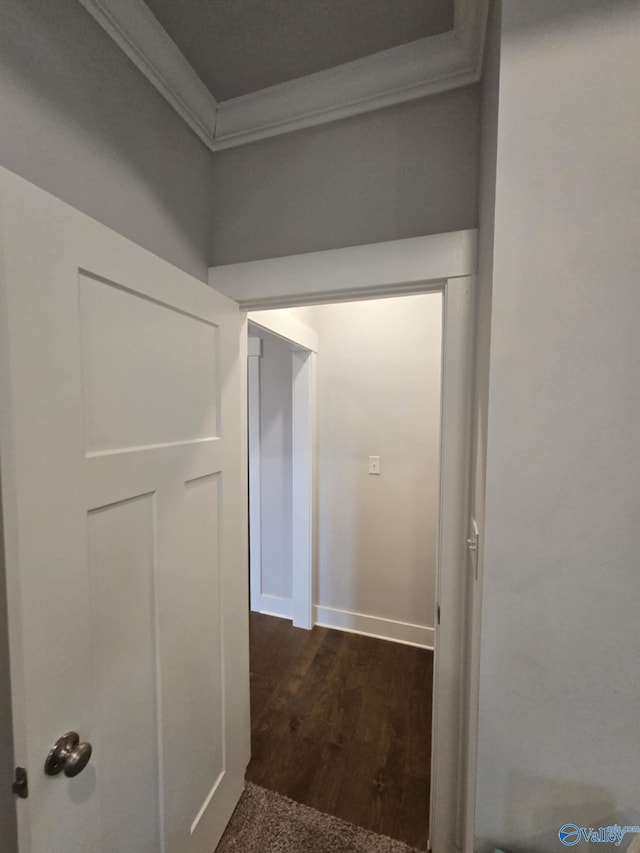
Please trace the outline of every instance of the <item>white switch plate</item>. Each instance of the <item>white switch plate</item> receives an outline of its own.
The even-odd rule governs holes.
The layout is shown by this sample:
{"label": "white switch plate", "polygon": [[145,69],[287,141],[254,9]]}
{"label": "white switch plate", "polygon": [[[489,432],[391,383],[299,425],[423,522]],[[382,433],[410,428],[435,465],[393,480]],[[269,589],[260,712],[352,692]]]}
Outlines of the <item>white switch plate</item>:
{"label": "white switch plate", "polygon": [[368,473],[371,475],[380,475],[381,471],[380,464],[380,456],[369,456],[369,462]]}

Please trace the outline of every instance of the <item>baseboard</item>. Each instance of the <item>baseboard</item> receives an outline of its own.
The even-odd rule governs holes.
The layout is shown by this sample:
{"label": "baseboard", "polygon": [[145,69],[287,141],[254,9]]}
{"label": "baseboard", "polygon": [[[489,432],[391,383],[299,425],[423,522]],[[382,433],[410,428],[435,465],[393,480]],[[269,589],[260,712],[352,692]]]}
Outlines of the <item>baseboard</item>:
{"label": "baseboard", "polygon": [[259,612],[265,615],[269,615],[287,619],[292,619],[292,600],[290,599],[277,596],[265,595],[258,595],[251,603],[251,610]]}
{"label": "baseboard", "polygon": [[338,609],[316,605],[314,609],[314,623],[320,626],[337,629],[348,632],[361,634],[428,649],[434,649],[435,632],[433,628]]}

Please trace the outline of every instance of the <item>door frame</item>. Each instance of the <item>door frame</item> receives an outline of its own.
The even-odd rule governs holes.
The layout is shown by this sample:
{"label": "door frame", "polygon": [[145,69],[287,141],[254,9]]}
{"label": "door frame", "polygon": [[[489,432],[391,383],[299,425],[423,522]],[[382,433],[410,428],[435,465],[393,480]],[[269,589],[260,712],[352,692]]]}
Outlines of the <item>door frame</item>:
{"label": "door frame", "polygon": [[469,628],[465,603],[469,582],[466,541],[469,524],[471,421],[473,383],[472,358],[474,339],[474,295],[477,266],[477,233],[476,229],[209,268],[209,284],[237,301],[247,311],[438,291],[443,293],[443,344],[439,523],[436,597],[437,607],[434,678],[431,779],[430,848],[435,853],[472,849],[473,839],[469,837],[468,804],[474,801],[475,779],[464,780],[465,758],[476,753],[476,734],[468,724],[472,704],[478,700],[467,687],[476,674],[465,667],[464,650]]}
{"label": "door frame", "polygon": [[315,576],[314,553],[314,512],[313,497],[316,409],[316,362],[319,345],[317,333],[283,310],[247,313],[247,322],[291,344],[292,388],[292,595],[290,608],[285,615],[279,601],[276,606],[281,612],[270,611],[269,607],[255,591],[261,589],[262,560],[261,555],[262,526],[261,521],[262,494],[261,489],[260,406],[260,368],[261,348],[249,342],[248,354],[249,486],[250,541],[251,608],[292,619],[294,626],[310,630],[313,625],[313,580]]}

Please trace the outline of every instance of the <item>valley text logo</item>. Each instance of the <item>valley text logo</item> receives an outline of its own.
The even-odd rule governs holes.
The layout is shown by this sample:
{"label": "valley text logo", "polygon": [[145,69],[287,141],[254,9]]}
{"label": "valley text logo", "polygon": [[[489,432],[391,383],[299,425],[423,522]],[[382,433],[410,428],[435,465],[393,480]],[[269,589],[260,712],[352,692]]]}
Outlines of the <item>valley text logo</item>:
{"label": "valley text logo", "polygon": [[562,844],[568,847],[572,847],[578,844],[582,841],[589,843],[604,843],[613,844],[617,847],[620,846],[626,834],[640,833],[640,826],[627,826],[623,827],[616,825],[607,827],[593,828],[579,827],[571,823],[562,826],[559,831],[558,836]]}

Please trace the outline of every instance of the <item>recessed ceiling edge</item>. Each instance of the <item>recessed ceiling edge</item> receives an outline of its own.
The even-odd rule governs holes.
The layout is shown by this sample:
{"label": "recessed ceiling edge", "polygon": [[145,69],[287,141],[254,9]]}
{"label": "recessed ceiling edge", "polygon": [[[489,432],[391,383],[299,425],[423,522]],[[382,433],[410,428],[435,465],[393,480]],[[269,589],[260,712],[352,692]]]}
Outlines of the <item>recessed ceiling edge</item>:
{"label": "recessed ceiling edge", "polygon": [[218,103],[143,0],[78,0],[211,150],[216,151],[363,113],[477,82],[481,75],[488,0],[455,0],[454,30],[395,47],[355,61]]}

